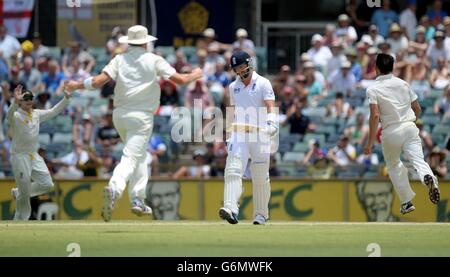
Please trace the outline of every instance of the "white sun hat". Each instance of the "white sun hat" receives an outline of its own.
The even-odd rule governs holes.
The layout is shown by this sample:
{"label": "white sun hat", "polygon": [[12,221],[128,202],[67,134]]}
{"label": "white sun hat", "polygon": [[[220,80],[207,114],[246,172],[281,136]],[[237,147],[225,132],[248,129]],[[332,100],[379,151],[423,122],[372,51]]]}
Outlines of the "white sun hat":
{"label": "white sun hat", "polygon": [[134,26],[133,26],[128,29],[127,36],[123,36],[119,38],[119,43],[126,43],[130,44],[139,45],[145,44],[149,42],[157,40],[157,38],[150,35],[148,35],[148,31],[146,27],[140,25],[136,25]]}

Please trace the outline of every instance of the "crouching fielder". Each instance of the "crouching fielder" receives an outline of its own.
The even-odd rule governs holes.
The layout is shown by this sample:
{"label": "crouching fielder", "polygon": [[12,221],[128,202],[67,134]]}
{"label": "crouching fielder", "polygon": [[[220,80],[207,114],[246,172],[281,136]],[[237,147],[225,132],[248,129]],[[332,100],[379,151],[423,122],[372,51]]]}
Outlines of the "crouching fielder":
{"label": "crouching fielder", "polygon": [[39,127],[40,123],[48,120],[56,116],[65,108],[71,95],[68,91],[64,91],[65,97],[59,103],[49,110],[33,110],[33,93],[30,91],[22,90],[22,86],[18,86],[14,92],[14,102],[8,112],[7,118],[10,128],[12,128],[12,141],[11,156],[10,160],[17,188],[12,189],[12,194],[16,201],[16,210],[14,220],[28,220],[31,213],[30,197],[37,196],[48,192],[53,186],[51,176],[43,159],[37,152],[39,147],[38,143]]}
{"label": "crouching fielder", "polygon": [[423,184],[427,186],[429,191],[429,197],[432,203],[437,204],[440,199],[440,193],[437,181],[429,165],[425,162],[422,147],[419,131],[414,122],[420,116],[421,110],[417,97],[406,82],[392,75],[394,64],[394,60],[392,56],[383,54],[379,54],[376,61],[377,71],[380,76],[376,80],[375,84],[367,89],[367,93],[370,106],[370,131],[368,144],[364,150],[365,154],[370,154],[376,137],[379,122],[381,121],[382,129],[382,148],[388,170],[389,176],[400,199],[401,205],[401,213],[405,214],[415,210],[412,200],[415,194],[411,188],[408,178],[408,171],[400,159],[400,155],[402,151],[407,159],[410,161],[417,172]]}
{"label": "crouching fielder", "polygon": [[265,224],[269,217],[268,205],[271,193],[269,176],[270,156],[270,138],[278,134],[278,128],[276,124],[275,103],[275,97],[270,81],[253,71],[251,57],[245,52],[237,52],[231,58],[231,66],[239,78],[229,86],[230,94],[230,105],[234,108],[233,115],[234,116],[231,135],[228,145],[228,154],[225,171],[224,206],[219,212],[219,216],[231,224],[237,224],[239,211],[238,202],[243,190],[242,185],[242,178],[250,157],[251,160],[250,168],[253,186],[254,224]]}

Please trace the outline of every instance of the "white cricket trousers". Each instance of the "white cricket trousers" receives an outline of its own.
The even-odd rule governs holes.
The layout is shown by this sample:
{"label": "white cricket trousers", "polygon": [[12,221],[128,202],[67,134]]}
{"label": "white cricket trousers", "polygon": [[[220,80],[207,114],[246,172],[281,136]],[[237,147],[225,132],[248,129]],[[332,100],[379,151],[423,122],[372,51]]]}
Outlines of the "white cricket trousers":
{"label": "white cricket trousers", "polygon": [[153,125],[153,114],[145,111],[138,111],[121,108],[116,108],[113,112],[113,123],[121,138],[125,146],[123,152],[120,162],[113,171],[113,175],[110,180],[109,185],[116,194],[117,199],[121,197],[128,182],[128,190],[130,201],[137,197],[142,200],[146,198],[145,193],[146,186],[149,178],[146,162],[146,152],[147,144],[152,133]]}
{"label": "white cricket trousers", "polygon": [[403,151],[405,158],[411,163],[418,174],[422,183],[424,184],[424,176],[429,174],[437,181],[429,165],[425,162],[424,157],[421,140],[419,136],[419,130],[413,122],[390,125],[382,131],[382,149],[390,179],[393,184],[395,189],[399,196],[401,204],[407,203],[413,199],[415,194],[410,185],[408,177],[408,171],[400,159],[401,152]]}
{"label": "white cricket trousers", "polygon": [[28,220],[31,214],[31,210],[30,197],[32,197],[47,193],[53,186],[51,176],[45,163],[42,157],[37,154],[39,153],[32,153],[30,154],[12,154],[10,160],[17,188],[18,188],[18,194],[16,200],[16,210],[14,220]]}
{"label": "white cricket trousers", "polygon": [[269,216],[268,206],[271,192],[269,175],[270,159],[270,140],[267,136],[262,139],[250,139],[248,134],[241,132],[233,132],[228,143],[228,156],[226,164],[225,175],[224,200],[224,207],[229,208],[233,213],[238,214],[239,209],[238,204],[240,198],[243,190],[242,183],[242,178],[247,166],[249,158],[251,158],[250,170],[252,179],[253,191],[253,214],[254,218],[258,214],[264,216],[267,220]]}

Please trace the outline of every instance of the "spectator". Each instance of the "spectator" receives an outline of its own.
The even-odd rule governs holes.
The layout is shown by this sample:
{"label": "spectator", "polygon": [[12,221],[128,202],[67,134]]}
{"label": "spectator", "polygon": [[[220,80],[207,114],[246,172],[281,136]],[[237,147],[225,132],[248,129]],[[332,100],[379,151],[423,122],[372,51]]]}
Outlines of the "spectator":
{"label": "spectator", "polygon": [[406,8],[400,15],[400,25],[403,29],[405,34],[409,40],[413,40],[415,37],[415,31],[417,24],[417,19],[416,15],[417,7],[417,0],[408,0],[408,3]]}
{"label": "spectator", "polygon": [[226,73],[225,68],[226,62],[222,59],[220,59],[216,62],[215,67],[215,71],[214,73],[207,76],[207,80],[210,85],[214,83],[220,83],[224,88],[227,87],[231,83],[231,79],[227,72]]}
{"label": "spectator", "polygon": [[347,61],[346,61],[341,64],[341,69],[332,76],[329,79],[329,85],[330,89],[329,90],[333,92],[343,92],[347,95],[350,95],[355,91],[356,87],[356,83],[357,81],[355,77],[350,71],[352,67],[352,66],[351,62]]}
{"label": "spectator", "polygon": [[407,50],[409,45],[409,42],[407,38],[402,34],[402,30],[399,24],[395,23],[391,25],[389,32],[389,37],[386,42],[390,44],[392,53],[396,54],[400,51]]}
{"label": "spectator", "polygon": [[367,50],[368,60],[367,66],[363,69],[363,79],[366,80],[375,80],[377,75],[376,70],[376,58],[378,53],[378,49],[374,47],[372,47]]}
{"label": "spectator", "polygon": [[322,86],[318,80],[317,81],[314,73],[315,71],[313,64],[310,62],[307,63],[305,63],[304,68],[305,83],[304,84],[305,94],[308,98],[308,102],[317,102],[321,96],[323,90]]}
{"label": "spectator", "polygon": [[81,68],[88,73],[90,73],[94,67],[96,63],[95,59],[87,52],[81,49],[81,43],[77,41],[74,41],[69,43],[70,49],[63,55],[62,60],[62,68],[64,72],[69,72],[68,68],[72,65],[71,64],[74,59],[78,59],[79,60],[81,64]]}
{"label": "spectator", "polygon": [[40,90],[44,90],[49,92],[50,94],[55,95],[59,95],[63,88],[65,77],[64,73],[60,71],[57,61],[53,60],[51,60],[48,65],[48,72],[44,73],[42,77],[43,88]]}
{"label": "spectator", "polygon": [[[72,130],[73,140],[76,141],[82,141],[84,145],[91,145],[93,141],[93,137],[92,135],[94,130],[95,124],[90,114],[86,112],[82,113],[82,115],[81,116],[81,112],[82,111],[78,112],[73,121],[74,123]],[[106,145],[106,142],[102,143]]]}
{"label": "spectator", "polygon": [[37,69],[33,68],[33,59],[31,56],[27,56],[24,60],[24,66],[22,71],[20,71],[19,75],[19,79],[21,83],[25,84],[25,87],[35,93],[39,92],[39,89],[41,85],[42,78],[40,73]]}
{"label": "spectator", "polygon": [[[226,159],[227,155],[225,151],[221,150],[215,155],[214,160],[212,163],[211,172],[211,177],[224,177],[225,171]],[[275,176],[271,174],[270,176]]]}
{"label": "spectator", "polygon": [[206,109],[209,107],[213,106],[213,102],[208,92],[207,88],[201,80],[197,80],[194,84],[194,87],[191,86],[187,93],[185,97],[185,106],[188,108],[193,108]]}
{"label": "spectator", "polygon": [[337,92],[335,97],[335,101],[334,103],[330,103],[327,107],[327,111],[326,116],[328,117],[339,118],[343,118],[347,119],[351,117],[353,111],[351,105],[347,102],[344,99],[344,94],[341,92]]}
{"label": "spectator", "polygon": [[319,141],[314,139],[309,142],[309,149],[304,158],[302,162],[306,166],[310,165],[314,165],[318,161],[325,158],[325,150],[321,149]]}
{"label": "spectator", "polygon": [[428,47],[427,55],[431,61],[431,64],[432,68],[436,68],[438,65],[438,61],[439,57],[443,57],[448,60],[450,60],[450,49],[446,48],[444,43],[445,35],[442,31],[436,31],[434,39],[434,44],[433,42],[431,43],[429,49]]}
{"label": "spectator", "polygon": [[426,34],[426,29],[425,27],[420,25],[420,26],[417,27],[415,33],[416,33],[414,42],[413,40],[410,40],[409,42],[409,46],[410,46],[417,50],[417,49],[425,51],[428,49],[428,43],[426,39],[425,32]]}
{"label": "spectator", "polygon": [[128,45],[119,43],[119,38],[125,35],[125,34],[124,30],[119,26],[115,26],[117,27],[114,27],[108,40],[106,44],[106,49],[108,54],[112,56],[118,49],[122,52],[126,52],[127,46]]}
{"label": "spectator", "polygon": [[443,22],[443,20],[448,14],[447,12],[442,10],[442,6],[443,6],[442,0],[435,0],[432,8],[427,14],[428,17],[431,21],[434,26],[437,26]]}
{"label": "spectator", "polygon": [[83,69],[81,65],[81,63],[79,59],[76,58],[71,61],[71,66],[66,68],[67,71],[64,72],[66,79],[76,81],[80,81],[90,77],[90,74]]}
{"label": "spectator", "polygon": [[53,159],[52,162],[55,166],[60,166],[55,175],[56,178],[69,179],[77,179],[82,178],[84,174],[81,170],[77,168],[77,164],[82,163],[80,164],[84,164],[89,160],[89,155],[82,143],[80,141],[76,141],[72,143],[74,148],[72,152],[60,158]]}
{"label": "spectator", "polygon": [[427,78],[429,71],[430,67],[430,63],[425,54],[425,50],[417,49],[416,52],[416,59],[411,62],[411,88],[415,91],[419,98],[419,100],[423,100],[427,95],[430,90],[430,84]]}
{"label": "spectator", "polygon": [[173,66],[178,73],[180,73],[183,67],[187,66],[188,65],[186,57],[184,52],[180,49],[178,49],[175,53],[175,63],[171,65]]}
{"label": "spectator", "polygon": [[336,26],[333,24],[327,24],[325,28],[325,30],[323,40],[323,45],[329,47],[333,44],[333,42],[337,40],[336,33]]}
{"label": "spectator", "polygon": [[9,74],[9,68],[7,60],[3,57],[3,54],[1,50],[0,51],[0,81],[4,81],[8,80]]}
{"label": "spectator", "polygon": [[32,54],[31,54],[34,60],[36,61],[42,58],[46,58],[50,56],[50,52],[49,48],[43,45],[42,42],[42,38],[40,34],[41,33],[35,32],[33,35],[32,44],[33,42],[33,49]]}
{"label": "spectator", "polygon": [[29,89],[28,88],[24,82],[23,83],[19,77],[19,74],[20,72],[18,67],[15,66],[11,68],[11,74],[9,82],[11,90],[14,91],[17,86],[20,85],[25,89]]}
{"label": "spectator", "polygon": [[385,41],[385,39],[379,34],[377,25],[372,24],[369,28],[369,33],[362,36],[361,41],[365,42],[366,43],[370,46],[379,47],[377,46]]}
{"label": "spectator", "polygon": [[45,110],[46,109],[50,109],[52,106],[49,100],[50,100],[50,96],[51,97],[49,93],[44,91],[45,92],[38,92],[37,95],[35,103],[33,108],[37,109],[41,109]]}
{"label": "spectator", "polygon": [[291,67],[288,65],[285,65],[281,66],[280,70],[277,75],[276,78],[277,81],[280,82],[282,87],[291,85],[291,76],[290,78],[291,71]]}
{"label": "spectator", "polygon": [[329,150],[328,154],[328,158],[334,162],[337,166],[345,167],[349,165],[355,161],[356,157],[356,151],[355,147],[351,144],[349,142],[349,138],[345,136],[342,136],[337,143],[337,146],[330,150]]}
{"label": "spectator", "polygon": [[358,34],[361,34],[362,31],[368,27],[368,22],[365,21],[364,17],[365,16],[361,14],[361,10],[359,10],[359,3],[361,1],[355,0],[351,0],[347,1],[346,11],[349,15],[354,24],[355,27]]}
{"label": "spectator", "polygon": [[445,178],[447,174],[446,155],[447,154],[438,147],[435,147],[430,154],[427,161],[430,166],[430,167],[435,175],[440,178]]}
{"label": "spectator", "polygon": [[338,26],[336,30],[336,37],[340,38],[347,46],[352,45],[358,38],[357,32],[356,31],[354,27],[350,25],[350,17],[346,14],[341,14],[338,18]]}
{"label": "spectator", "polygon": [[288,126],[286,125],[290,124],[290,134],[299,134],[303,135],[312,130],[313,126],[308,116],[304,115],[302,111],[304,107],[304,102],[300,101],[297,99],[289,109],[286,115],[286,119],[282,124],[283,127]]}
{"label": "spectator", "polygon": [[8,62],[9,63],[13,57],[17,55],[20,51],[21,50],[21,46],[18,40],[14,37],[8,34],[7,33],[7,29],[5,25],[0,25],[0,50],[3,54],[3,56]]}
{"label": "spectator", "polygon": [[395,55],[396,54],[392,53],[391,49],[391,45],[389,43],[385,42],[382,43],[378,45],[379,51],[379,53],[387,54],[393,56],[395,59]]}
{"label": "spectator", "polygon": [[437,114],[443,115],[446,118],[450,116],[450,85],[449,85],[444,89],[443,96],[443,97],[439,99],[439,101],[435,104],[434,109],[434,113]]}
{"label": "spectator", "polygon": [[[351,63],[351,67],[350,69],[351,75],[352,73],[355,78],[355,81],[358,82],[362,80],[362,69],[361,65],[356,62],[357,56],[357,52],[352,48],[348,48],[345,53],[347,61]],[[345,63],[345,61],[342,63],[341,64]]]}
{"label": "spectator", "polygon": [[102,127],[99,128],[97,134],[97,143],[102,144],[106,143],[108,144],[115,145],[120,141],[120,137],[117,131],[114,127],[112,119],[113,115],[111,111],[108,111],[103,117],[102,123]]}
{"label": "spectator", "polygon": [[326,69],[326,72],[328,76],[334,75],[337,71],[339,71],[341,65],[346,59],[346,58],[343,53],[343,49],[342,44],[340,41],[336,40],[331,44],[331,48],[332,56],[328,61]]}
{"label": "spectator", "polygon": [[203,35],[203,40],[198,40],[197,43],[197,49],[207,49],[212,45],[218,48],[220,53],[229,50],[231,46],[217,41],[216,38],[217,37],[214,29],[212,28],[208,28],[204,30]]}
{"label": "spectator", "polygon": [[433,38],[436,31],[435,27],[432,25],[430,20],[428,16],[425,15],[421,17],[420,21],[420,25],[425,27],[426,31],[425,35],[427,42],[431,41]]}
{"label": "spectator", "polygon": [[[361,66],[361,70],[366,67],[368,62],[369,57],[368,59],[367,51],[369,47],[369,45],[363,42],[360,42],[356,44],[356,56],[355,63],[356,63]],[[363,72],[361,71],[361,79],[362,77]]]}
{"label": "spectator", "polygon": [[332,57],[332,53],[328,47],[322,45],[323,37],[319,34],[315,34],[312,39],[311,44],[312,42],[312,48],[307,52],[311,60],[314,64],[315,66],[320,68],[322,69],[326,68],[327,63],[330,58]]}
{"label": "spectator", "polygon": [[444,24],[446,31],[445,30],[446,36],[445,41],[445,45],[447,49],[450,49],[450,16],[446,16],[448,17],[445,17],[444,21],[443,25]]}
{"label": "spectator", "polygon": [[154,134],[151,138],[149,142],[149,145],[148,150],[151,156],[151,167],[152,169],[151,176],[159,176],[160,169],[159,164],[160,166],[160,158],[166,155],[167,151],[167,146],[161,136]]}
{"label": "spectator", "polygon": [[438,57],[437,64],[437,68],[433,69],[430,76],[429,82],[432,87],[436,89],[443,89],[448,86],[450,81],[449,76],[448,62],[447,62],[446,58],[441,56],[442,57]]}
{"label": "spectator", "polygon": [[179,170],[172,175],[172,179],[177,180],[178,180],[184,177],[191,178],[209,178],[210,176],[211,171],[210,166],[205,163],[205,157],[204,159],[205,152],[202,150],[196,150],[194,153],[193,158],[196,164],[195,166],[186,167],[186,166],[181,167]]}
{"label": "spectator", "polygon": [[179,105],[180,101],[178,91],[176,85],[176,84],[169,80],[164,80],[163,78],[160,82],[161,92],[161,96],[160,103],[161,101],[161,106],[171,106],[176,107]]}
{"label": "spectator", "polygon": [[416,122],[416,124],[419,130],[419,136],[421,139],[422,144],[424,148],[424,156],[426,156],[432,151],[433,147],[433,143],[432,139],[431,134],[424,130],[424,123],[422,119],[418,119]]}
{"label": "spectator", "polygon": [[86,147],[86,152],[88,156],[87,160],[85,161],[78,160],[77,164],[76,165],[77,169],[78,169],[83,172],[83,176],[86,177],[99,177],[103,163],[102,159],[96,154],[94,149],[89,147]]}
{"label": "spectator", "polygon": [[371,20],[371,23],[376,25],[378,28],[380,35],[386,38],[388,37],[389,29],[392,24],[396,22],[398,23],[399,19],[398,15],[395,11],[391,9],[391,1],[389,0],[385,0],[383,1],[382,2],[382,7],[381,9],[377,9],[374,13]]}
{"label": "spectator", "polygon": [[270,160],[269,172],[269,176],[273,177],[277,177],[281,176],[281,172],[280,171],[277,167],[277,161],[274,155],[271,155]]}
{"label": "spectator", "polygon": [[255,46],[252,40],[248,39],[248,33],[245,29],[241,28],[239,28],[236,32],[236,40],[233,44],[233,51],[243,51],[247,52],[250,56],[254,58],[255,56]]}
{"label": "spectator", "polygon": [[359,112],[356,116],[356,124],[345,129],[344,132],[345,136],[349,138],[351,143],[361,149],[363,148],[368,138],[369,131],[369,127],[367,123],[366,125],[365,118],[365,114]]}

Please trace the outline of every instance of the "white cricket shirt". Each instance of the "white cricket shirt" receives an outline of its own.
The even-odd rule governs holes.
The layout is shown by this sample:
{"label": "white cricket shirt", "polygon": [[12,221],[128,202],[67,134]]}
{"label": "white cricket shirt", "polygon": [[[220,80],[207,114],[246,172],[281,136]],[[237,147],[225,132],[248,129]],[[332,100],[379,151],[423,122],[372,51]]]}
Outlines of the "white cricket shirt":
{"label": "white cricket shirt", "polygon": [[154,113],[160,105],[160,96],[161,92],[157,76],[168,79],[177,72],[171,65],[160,56],[147,52],[144,48],[140,47],[130,46],[126,53],[117,55],[103,70],[106,73],[116,82],[114,93],[114,107],[131,109],[134,110],[146,111]]}
{"label": "white cricket shirt", "polygon": [[390,125],[408,122],[415,122],[416,118],[415,114],[411,107],[411,103],[415,101],[418,97],[414,91],[413,92],[408,83],[390,74],[388,75],[379,76],[376,80],[374,84],[367,89],[367,95],[369,100],[369,104],[377,104],[379,108],[381,123],[383,129],[386,129]]}
{"label": "white cricket shirt", "polygon": [[267,122],[267,109],[265,103],[266,100],[275,100],[275,95],[271,84],[269,80],[261,76],[255,72],[253,72],[251,81],[249,85],[245,86],[243,82],[238,78],[229,85],[230,97],[230,104],[235,107],[234,123],[265,127]]}
{"label": "white cricket shirt", "polygon": [[42,110],[34,109],[30,114],[19,108],[19,106],[14,102],[8,111],[7,118],[10,128],[12,128],[12,139],[11,154],[32,154],[37,152],[39,147],[38,137],[39,133],[39,127],[40,123],[49,120],[59,114],[67,105],[69,101],[65,96],[61,101],[52,108],[48,110]]}

